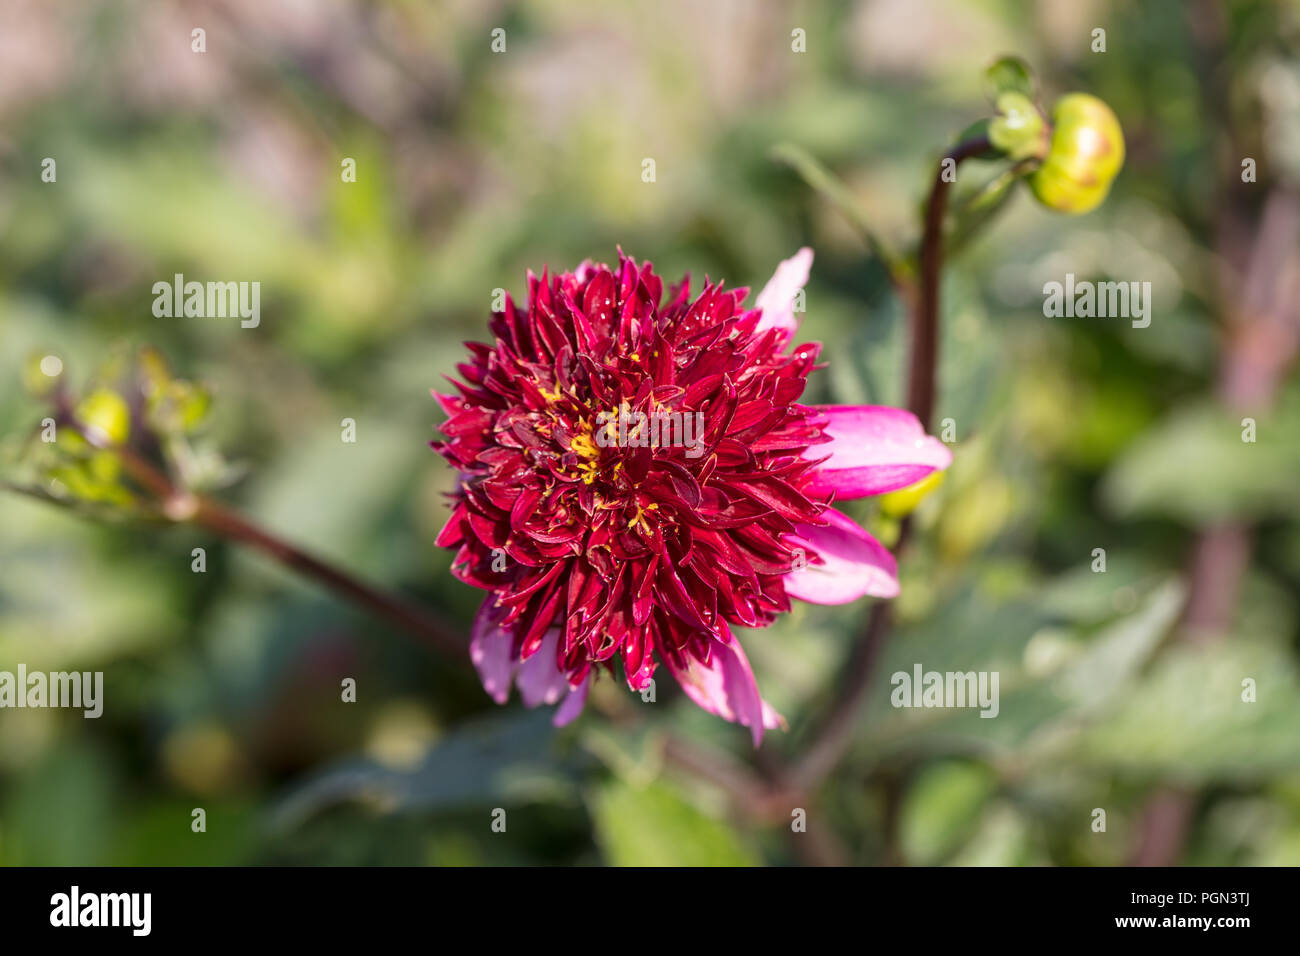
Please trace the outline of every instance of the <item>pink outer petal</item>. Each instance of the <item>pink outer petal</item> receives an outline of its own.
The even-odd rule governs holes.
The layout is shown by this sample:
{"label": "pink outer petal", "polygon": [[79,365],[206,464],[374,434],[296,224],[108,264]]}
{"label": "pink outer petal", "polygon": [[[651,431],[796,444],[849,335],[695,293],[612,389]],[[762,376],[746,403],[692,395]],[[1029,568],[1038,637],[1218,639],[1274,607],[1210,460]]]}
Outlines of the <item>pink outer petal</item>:
{"label": "pink outer petal", "polygon": [[784,719],[761,698],[751,667],[738,640],[733,639],[730,645],[716,639],[710,646],[710,659],[707,666],[688,656],[685,669],[676,668],[669,655],[664,655],[670,669],[687,695],[701,708],[724,719],[750,727],[755,748],[761,743],[764,727],[784,726]]}
{"label": "pink outer petal", "polygon": [[935,471],[946,469],[951,462],[951,452],[944,443],[926,434],[918,419],[908,411],[884,406],[814,406],[829,420],[823,431],[832,441],[811,446],[804,454],[804,458],[819,459],[829,456],[816,470],[805,493],[813,495],[834,493],[840,501],[884,493],[913,484]]}
{"label": "pink outer petal", "polygon": [[557,626],[545,631],[541,645],[533,655],[519,663],[516,682],[524,703],[528,708],[557,703],[570,689],[567,677],[558,667],[556,659],[560,630]]}
{"label": "pink outer petal", "polygon": [[804,568],[790,572],[784,577],[784,587],[789,596],[814,603],[832,605],[849,603],[867,595],[884,598],[896,597],[899,591],[896,562],[892,554],[868,532],[836,509],[828,509],[821,515],[831,523],[826,528],[798,524],[796,534],[786,538],[788,544],[815,552],[825,563],[820,565],[810,563]]}
{"label": "pink outer petal", "polygon": [[590,671],[578,687],[572,689],[568,695],[557,709],[552,721],[553,725],[557,727],[563,727],[577,718],[584,708],[591,679]]}
{"label": "pink outer petal", "polygon": [[489,597],[480,609],[471,628],[470,655],[485,690],[499,704],[504,704],[508,698],[511,683],[515,669],[512,634],[496,624],[503,614],[503,609],[494,605],[494,598]]}
{"label": "pink outer petal", "polygon": [[792,257],[781,262],[774,274],[756,298],[755,307],[762,310],[763,314],[755,331],[760,333],[772,328],[779,328],[792,335],[797,329],[799,323],[793,310],[794,300],[799,290],[807,283],[813,258],[813,250],[804,246]]}

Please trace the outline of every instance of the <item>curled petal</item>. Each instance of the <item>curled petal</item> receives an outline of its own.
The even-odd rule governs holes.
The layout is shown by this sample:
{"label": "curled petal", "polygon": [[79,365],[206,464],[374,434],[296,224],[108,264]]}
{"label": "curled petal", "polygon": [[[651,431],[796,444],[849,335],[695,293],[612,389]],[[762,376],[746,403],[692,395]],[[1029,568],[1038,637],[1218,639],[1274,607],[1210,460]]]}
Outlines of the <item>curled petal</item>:
{"label": "curled petal", "polygon": [[571,689],[567,678],[557,665],[557,647],[561,629],[553,626],[545,632],[540,647],[529,657],[519,662],[516,683],[526,706],[530,708],[546,704],[555,704]]}
{"label": "curled petal", "polygon": [[686,666],[680,669],[673,661],[671,655],[665,655],[669,667],[687,695],[701,708],[725,719],[750,727],[755,747],[760,744],[764,729],[784,725],[784,719],[761,698],[751,667],[738,640],[734,640],[729,644],[715,639],[710,646],[710,658],[707,665],[690,656],[686,656]]}
{"label": "curled petal", "polygon": [[562,727],[573,721],[580,714],[584,707],[588,692],[591,676],[590,671],[577,687],[572,688],[556,711],[552,720],[553,726]]}
{"label": "curled petal", "polygon": [[814,551],[823,560],[821,564],[808,563],[805,567],[789,572],[783,579],[787,595],[814,603],[832,605],[849,603],[867,595],[884,598],[896,597],[899,591],[896,562],[892,554],[868,532],[836,509],[827,509],[822,516],[831,523],[825,527],[797,525],[795,534],[786,538],[789,545]]}
{"label": "curled petal", "polygon": [[943,442],[926,434],[919,420],[908,411],[884,406],[816,406],[816,410],[828,419],[823,431],[832,441],[807,448],[803,457],[813,459],[829,458],[818,466],[806,491],[813,495],[834,493],[840,501],[884,493],[911,485],[937,470],[946,469],[951,462],[951,452]]}
{"label": "curled petal", "polygon": [[481,607],[472,626],[470,646],[470,655],[485,690],[499,704],[504,704],[507,700],[515,668],[512,634],[498,625],[504,610],[496,605],[494,597],[489,597]]}
{"label": "curled petal", "polygon": [[756,327],[756,333],[773,328],[781,329],[791,335],[796,331],[799,323],[793,310],[794,300],[798,292],[807,283],[813,258],[813,250],[804,246],[792,257],[781,262],[774,274],[758,295],[755,305],[764,314]]}

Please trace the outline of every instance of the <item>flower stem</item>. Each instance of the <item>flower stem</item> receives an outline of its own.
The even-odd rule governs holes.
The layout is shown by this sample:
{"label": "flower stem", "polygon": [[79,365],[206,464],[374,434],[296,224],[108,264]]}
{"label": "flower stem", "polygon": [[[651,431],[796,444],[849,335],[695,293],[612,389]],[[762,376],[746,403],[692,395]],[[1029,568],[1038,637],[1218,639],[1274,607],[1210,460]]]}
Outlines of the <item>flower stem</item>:
{"label": "flower stem", "polygon": [[66,420],[88,441],[117,455],[126,471],[137,484],[155,497],[164,516],[177,523],[191,523],[226,539],[250,546],[298,573],[319,583],[335,593],[371,611],[396,629],[456,658],[464,658],[467,642],[451,627],[422,607],[396,595],[384,591],[276,536],[233,509],[205,496],[196,495],[176,486],[167,475],[132,448],[105,442],[92,430],[81,426],[65,411]]}
{"label": "flower stem", "polygon": [[986,137],[977,137],[963,142],[949,150],[943,158],[936,173],[926,207],[924,230],[920,253],[920,290],[912,316],[912,335],[907,398],[908,407],[926,428],[930,426],[935,401],[938,358],[938,328],[943,247],[943,229],[950,184],[947,172],[965,159],[986,151],[990,145]]}
{"label": "flower stem", "polygon": [[[907,406],[928,430],[932,418],[937,390],[938,334],[944,222],[950,183],[946,171],[965,159],[984,153],[990,146],[985,136],[960,142],[945,154],[936,172],[927,204],[920,256],[920,281],[918,293],[911,305],[912,334],[907,383]],[[879,602],[873,606],[865,632],[855,646],[834,703],[801,760],[789,771],[789,784],[806,790],[814,787],[831,772],[847,750],[868,697],[868,691],[892,623],[891,604]],[[901,550],[909,537],[910,521],[903,521],[896,550]]]}
{"label": "flower stem", "polygon": [[383,591],[279,538],[256,525],[239,513],[211,499],[199,498],[193,520],[195,524],[225,538],[250,546],[304,576],[313,579],[343,597],[373,612],[394,627],[445,653],[457,658],[466,656],[467,642],[439,619],[422,607],[390,593]]}

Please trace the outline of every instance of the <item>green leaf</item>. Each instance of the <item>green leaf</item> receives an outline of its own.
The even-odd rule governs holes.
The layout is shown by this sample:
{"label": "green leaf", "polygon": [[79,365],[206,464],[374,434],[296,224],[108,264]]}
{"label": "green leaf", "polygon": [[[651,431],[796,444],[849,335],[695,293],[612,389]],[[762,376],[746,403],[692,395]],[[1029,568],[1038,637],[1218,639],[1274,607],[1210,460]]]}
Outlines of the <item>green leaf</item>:
{"label": "green leaf", "polygon": [[989,123],[988,137],[991,143],[1015,161],[1046,154],[1047,143],[1043,118],[1029,97],[1019,92],[1007,91],[997,97],[998,116]]}
{"label": "green leaf", "polygon": [[[1076,746],[1079,760],[1139,778],[1157,777],[1197,784],[1215,780],[1242,781],[1293,771],[1300,761],[1300,682],[1288,654],[1265,644],[1234,639],[1199,647],[1180,646],[1163,655],[1149,677],[1123,696],[1122,707],[1084,733]],[[1243,700],[1247,678],[1254,682],[1254,701]]]}
{"label": "green leaf", "polygon": [[1045,857],[1035,859],[1033,831],[1029,823],[1009,805],[999,804],[985,812],[974,835],[970,837],[957,855],[945,861],[949,866],[978,866],[982,867],[1001,866],[1047,865],[1050,861]]}
{"label": "green leaf", "polygon": [[1295,493],[1295,476],[1300,470],[1300,408],[1294,399],[1272,411],[1255,414],[1254,442],[1242,439],[1248,432],[1241,416],[1206,402],[1178,410],[1164,422],[1148,430],[1141,442],[1134,442],[1106,476],[1102,485],[1102,497],[1120,516],[1161,515],[1199,524],[1227,518],[1296,513],[1300,502]]}
{"label": "green leaf", "polygon": [[112,802],[118,784],[112,763],[103,752],[75,739],[71,744],[52,750],[38,766],[18,778],[7,797],[3,819],[5,830],[0,833],[0,865],[53,866],[92,866],[112,861],[105,859],[114,831]]}
{"label": "green leaf", "polygon": [[[1052,624],[1054,615],[1041,596],[997,604],[976,588],[963,589],[942,611],[922,623],[901,628],[883,652],[862,732],[862,745],[884,753],[893,751],[1016,753],[1023,756],[1037,740],[1048,740],[1059,725],[1100,713],[1131,688],[1134,676],[1150,657],[1176,619],[1184,598],[1183,588],[1171,578],[1138,595],[1136,609],[1092,635]],[[991,672],[998,674],[997,715],[984,719],[978,707],[930,708],[894,707],[894,674],[913,674],[918,663],[924,672]]]}
{"label": "green leaf", "polygon": [[901,812],[900,839],[905,858],[911,864],[934,865],[957,850],[973,832],[984,807],[996,790],[996,780],[987,766],[963,761],[944,761],[925,769],[908,790]]}
{"label": "green leaf", "polygon": [[760,862],[757,856],[726,823],[704,814],[661,783],[639,789],[622,781],[604,786],[594,798],[592,808],[595,820],[597,838],[609,863],[620,866],[751,866]]}
{"label": "green leaf", "polygon": [[1008,55],[995,60],[985,71],[985,79],[990,99],[996,102],[1003,93],[1012,92],[1019,93],[1031,100],[1036,96],[1036,85],[1033,73],[1027,62],[1018,56]]}
{"label": "green leaf", "polygon": [[569,797],[570,781],[563,765],[558,763],[548,747],[555,733],[549,713],[539,710],[515,710],[460,726],[440,740],[417,765],[409,769],[395,769],[366,758],[344,761],[307,780],[283,799],[273,814],[272,823],[278,828],[291,828],[322,809],[344,801],[362,800],[388,811],[446,809],[509,799],[517,802]]}

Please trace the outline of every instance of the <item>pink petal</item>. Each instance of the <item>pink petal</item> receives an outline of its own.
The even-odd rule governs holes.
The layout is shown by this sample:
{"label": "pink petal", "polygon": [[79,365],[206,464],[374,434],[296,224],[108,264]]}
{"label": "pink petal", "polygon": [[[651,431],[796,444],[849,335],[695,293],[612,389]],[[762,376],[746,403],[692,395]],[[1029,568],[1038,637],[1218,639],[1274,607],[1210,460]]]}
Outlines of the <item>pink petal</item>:
{"label": "pink petal", "polygon": [[518,665],[516,684],[526,706],[530,708],[545,704],[556,704],[570,688],[566,675],[559,669],[556,659],[560,628],[552,627],[547,630],[537,651]]}
{"label": "pink petal", "polygon": [[701,708],[724,719],[750,727],[755,748],[761,743],[764,727],[773,727],[784,724],[783,718],[761,698],[752,670],[739,642],[733,639],[729,645],[715,639],[710,646],[710,659],[707,666],[688,656],[685,669],[676,668],[670,656],[664,655],[672,672],[687,695]]}
{"label": "pink petal", "polygon": [[867,595],[885,598],[896,597],[899,591],[896,562],[892,554],[868,532],[836,509],[827,509],[821,516],[830,522],[829,526],[796,525],[797,533],[786,538],[788,544],[815,552],[825,562],[820,565],[808,563],[806,567],[788,573],[784,579],[785,592],[792,597],[818,604],[833,605],[849,603]]}
{"label": "pink petal", "polygon": [[505,610],[495,605],[494,598],[489,597],[480,609],[471,628],[470,655],[485,690],[499,705],[506,702],[515,668],[512,633],[497,625]]}
{"label": "pink petal", "polygon": [[583,710],[587,696],[591,677],[590,671],[578,687],[571,689],[568,695],[557,709],[552,720],[553,726],[562,727],[573,721]]}
{"label": "pink petal", "polygon": [[760,333],[771,328],[778,328],[792,334],[797,330],[799,322],[793,310],[795,295],[807,283],[813,258],[813,250],[804,246],[792,257],[781,262],[774,274],[758,295],[755,306],[764,312],[755,330]]}
{"label": "pink petal", "polygon": [[926,434],[918,419],[908,411],[884,406],[815,406],[828,420],[823,433],[832,438],[830,442],[811,446],[804,454],[804,458],[819,459],[831,456],[817,468],[805,493],[814,495],[834,493],[840,501],[884,493],[913,484],[935,471],[946,469],[951,462],[951,452],[944,443]]}
{"label": "pink petal", "polygon": [[763,724],[765,728],[772,729],[779,727],[784,730],[788,729],[787,723],[784,717],[778,712],[764,699],[762,707]]}

